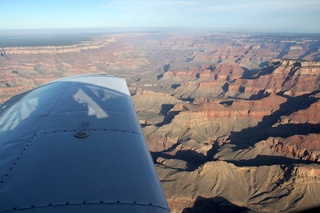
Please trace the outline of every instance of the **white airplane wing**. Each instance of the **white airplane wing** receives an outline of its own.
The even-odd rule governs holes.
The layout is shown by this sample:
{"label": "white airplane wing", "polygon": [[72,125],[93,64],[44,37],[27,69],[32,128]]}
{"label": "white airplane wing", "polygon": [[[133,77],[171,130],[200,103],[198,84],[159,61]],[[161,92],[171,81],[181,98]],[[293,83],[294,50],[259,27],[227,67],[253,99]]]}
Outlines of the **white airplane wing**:
{"label": "white airplane wing", "polygon": [[120,78],[104,75],[82,75],[58,80],[32,90],[11,106],[3,107],[0,116],[0,212],[63,212],[170,212],[164,196],[140,127],[125,80]]}

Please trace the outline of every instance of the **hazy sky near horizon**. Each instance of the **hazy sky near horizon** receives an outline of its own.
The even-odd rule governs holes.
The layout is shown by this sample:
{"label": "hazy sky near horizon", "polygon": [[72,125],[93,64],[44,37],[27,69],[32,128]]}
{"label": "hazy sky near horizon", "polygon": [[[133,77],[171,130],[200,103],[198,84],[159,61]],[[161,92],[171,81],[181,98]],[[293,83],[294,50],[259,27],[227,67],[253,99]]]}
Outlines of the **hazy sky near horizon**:
{"label": "hazy sky near horizon", "polygon": [[133,28],[156,28],[160,27],[181,28],[191,28],[195,27],[215,30],[242,31],[277,32],[301,32],[320,33],[320,0],[0,0],[0,30],[17,29],[54,29],[77,28],[124,28],[128,27]]}

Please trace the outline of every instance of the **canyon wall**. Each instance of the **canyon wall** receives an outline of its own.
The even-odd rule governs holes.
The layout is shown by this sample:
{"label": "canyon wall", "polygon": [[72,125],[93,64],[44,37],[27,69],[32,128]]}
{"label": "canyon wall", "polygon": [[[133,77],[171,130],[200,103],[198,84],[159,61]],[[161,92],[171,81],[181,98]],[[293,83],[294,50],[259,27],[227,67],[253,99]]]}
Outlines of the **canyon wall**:
{"label": "canyon wall", "polygon": [[74,45],[64,46],[24,47],[8,47],[0,49],[0,103],[0,110],[4,110],[8,107],[5,101],[16,95],[58,78],[72,75],[90,73],[104,73],[126,78],[135,108],[163,188],[172,212],[202,212],[215,211],[238,212],[246,211],[267,212],[295,212],[320,205],[320,197],[318,192],[320,188],[320,147],[319,140],[320,126],[319,103],[320,93],[320,41],[318,35],[236,34],[210,33],[199,34],[164,33],[134,33],[112,34]]}

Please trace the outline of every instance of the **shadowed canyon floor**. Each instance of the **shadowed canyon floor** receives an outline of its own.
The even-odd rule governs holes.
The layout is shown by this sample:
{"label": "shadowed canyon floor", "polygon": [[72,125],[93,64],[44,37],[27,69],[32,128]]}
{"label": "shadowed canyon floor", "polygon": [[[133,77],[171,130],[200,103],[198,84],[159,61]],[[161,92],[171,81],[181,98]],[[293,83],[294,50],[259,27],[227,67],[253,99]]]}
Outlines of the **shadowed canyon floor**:
{"label": "shadowed canyon floor", "polygon": [[105,73],[126,78],[133,101],[163,188],[172,212],[294,212],[320,206],[320,116],[320,42],[319,35],[297,34],[229,34],[218,33],[196,34],[166,33],[122,33],[96,37],[93,40],[67,46],[7,47],[0,49],[0,100],[2,109],[9,107],[9,103],[24,96],[12,97],[17,94],[25,92],[41,84],[61,77],[86,73]]}

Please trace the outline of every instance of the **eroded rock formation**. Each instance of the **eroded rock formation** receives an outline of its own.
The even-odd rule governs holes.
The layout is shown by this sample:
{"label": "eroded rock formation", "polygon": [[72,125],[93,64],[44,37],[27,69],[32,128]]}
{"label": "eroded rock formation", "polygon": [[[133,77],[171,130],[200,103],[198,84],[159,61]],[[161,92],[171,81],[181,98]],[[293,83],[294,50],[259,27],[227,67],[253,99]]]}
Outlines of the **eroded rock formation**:
{"label": "eroded rock formation", "polygon": [[132,33],[130,34],[115,34],[98,38],[92,41],[69,46],[49,47],[7,47],[0,50],[0,99],[1,103],[13,96],[60,77],[85,73],[106,73],[126,78],[134,104],[166,196],[172,212],[206,212],[216,210],[222,210],[228,212],[249,211],[266,212],[293,212],[320,205],[320,169],[319,165],[320,153],[320,117],[319,113],[320,83],[320,44],[319,37],[314,35],[298,36],[294,35],[232,34],[215,33],[199,35],[171,33]]}

